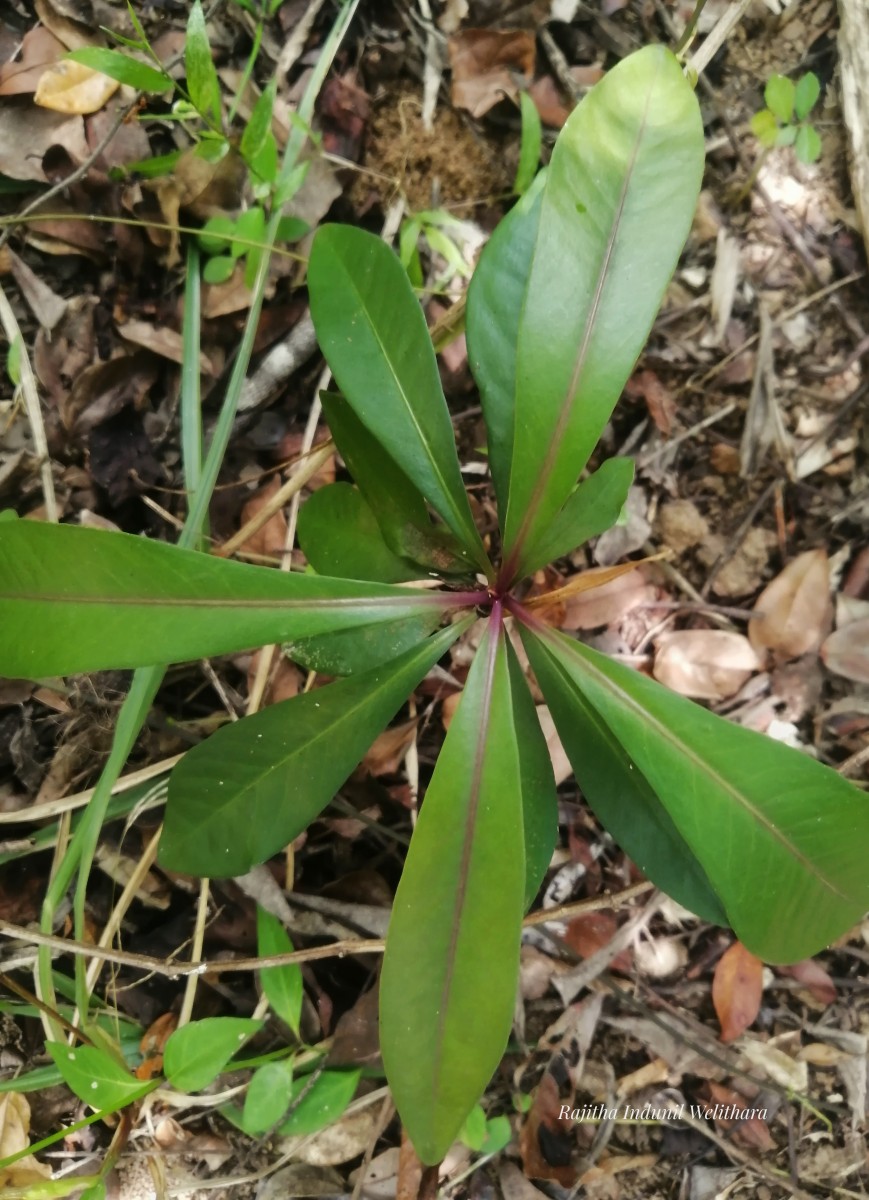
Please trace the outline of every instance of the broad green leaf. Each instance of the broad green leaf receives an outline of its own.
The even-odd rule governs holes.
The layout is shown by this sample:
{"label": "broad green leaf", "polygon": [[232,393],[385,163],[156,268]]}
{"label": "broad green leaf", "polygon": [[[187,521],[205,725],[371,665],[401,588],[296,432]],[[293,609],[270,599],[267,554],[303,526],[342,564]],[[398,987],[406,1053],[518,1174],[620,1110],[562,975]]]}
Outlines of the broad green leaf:
{"label": "broad green leaf", "polygon": [[645,677],[559,634],[543,634],[548,649],[612,732],[661,801],[719,897],[734,931],[747,948],[767,962],[793,962],[812,956],[852,926],[869,907],[869,873],[866,869],[866,849],[869,844],[869,798],[837,773],[806,755],[757,733],[729,723]]}
{"label": "broad green leaf", "polygon": [[433,525],[422,493],[370,432],[341,395],[323,391],[321,401],[334,440],[345,463],[377,521],[386,544],[399,557],[408,558],[435,574],[467,574],[470,566],[460,544],[446,527]]}
{"label": "broad green leaf", "polygon": [[513,716],[513,728],[519,760],[519,778],[522,800],[525,869],[526,875],[524,906],[526,911],[531,907],[552,860],[558,833],[558,800],[549,751],[537,716],[534,702],[515,652],[508,641],[507,652]]}
{"label": "broad green leaf", "polygon": [[0,674],[24,678],[145,665],[222,654],[275,642],[447,611],[457,605],[449,595],[277,571],[228,561],[133,536],[18,519],[0,526]]}
{"label": "broad green leaf", "polygon": [[769,78],[764,91],[764,98],[768,108],[781,123],[786,124],[790,122],[794,114],[795,97],[796,91],[795,86],[789,78],[775,73]]}
{"label": "broad green leaf", "polygon": [[197,235],[197,239],[201,247],[207,254],[214,255],[222,253],[230,254],[232,250],[231,246],[232,238],[236,231],[236,220],[224,215],[216,215],[209,218]]}
{"label": "broad green leaf", "polygon": [[212,58],[204,14],[200,0],[194,0],[187,23],[185,50],[185,67],[188,91],[193,104],[201,116],[219,128],[221,123],[221,102],[219,82]]}
{"label": "broad green leaf", "polygon": [[505,533],[504,583],[524,573],[539,541],[573,490],[643,346],[691,226],[703,172],[704,140],[699,104],[674,55],[658,44],[641,50],[620,62],[592,89],[569,118],[556,143],[545,182],[536,243],[517,342],[515,432]]}
{"label": "broad green leaf", "polygon": [[[298,1038],[303,998],[303,980],[301,968],[297,963],[265,968],[260,973],[261,987],[274,1013],[286,1023]],[[279,920],[258,905],[257,912],[257,940],[258,956],[262,958],[292,952],[294,948],[287,932]]]}
{"label": "broad green leaf", "polygon": [[436,359],[423,314],[399,259],[378,237],[352,227],[325,225],[319,229],[313,241],[308,271],[311,312],[320,344],[341,391],[360,419],[421,490],[425,498],[461,541],[470,561],[485,571],[488,561],[473,520],[459,468],[452,425],[440,381]]}
{"label": "broad green leaf", "polygon": [[516,378],[516,346],[525,293],[538,231],[545,172],[541,172],[532,186],[496,228],[483,251],[468,289],[466,316],[466,331],[469,365],[480,390],[488,442],[488,456],[502,524],[506,513],[512,459]]}
{"label": "broad green leaf", "polygon": [[360,1070],[325,1070],[315,1077],[299,1077],[293,1081],[291,1103],[298,1102],[278,1131],[282,1137],[307,1135],[318,1131],[338,1120],[351,1101],[358,1085],[361,1074]]}
{"label": "broad green leaf", "polygon": [[700,864],[642,772],[583,693],[557,647],[523,630],[523,642],[581,789],[592,811],[644,874],[676,901],[708,922],[727,924],[727,915]]}
{"label": "broad green leaf", "polygon": [[800,161],[808,165],[816,161],[820,156],[822,148],[821,138],[814,127],[810,125],[802,125],[799,129],[794,144],[795,154]]}
{"label": "broad green leaf", "polygon": [[775,117],[766,107],[752,116],[750,124],[753,133],[764,146],[772,146],[776,144],[780,129]]}
{"label": "broad green leaf", "polygon": [[320,574],[345,578],[392,583],[403,582],[420,578],[422,568],[396,556],[384,541],[374,514],[359,490],[347,483],[335,483],[317,490],[301,508],[298,520],[298,536],[300,545],[311,565]]}
{"label": "broad green leaf", "polygon": [[172,773],[159,857],[163,867],[190,874],[218,877],[242,875],[290,843],[326,807],[367,750],[416,685],[462,632],[462,623],[447,628],[391,662],[274,705],[254,715],[217,731],[210,739],[188,752]]}
{"label": "broad green leaf", "polygon": [[293,1069],[291,1060],[268,1063],[257,1069],[251,1079],[246,1095],[240,1123],[243,1130],[249,1134],[254,1135],[268,1131],[280,1121],[290,1106],[293,1084]]}
{"label": "broad green leaf", "polygon": [[241,138],[240,152],[247,162],[254,161],[266,144],[271,128],[277,81],[274,75],[255,104]]}
{"label": "broad green leaf", "polygon": [[634,462],[628,458],[613,458],[605,461],[596,472],[578,486],[537,544],[536,553],[529,558],[526,569],[531,573],[565,555],[614,526],[617,522],[627,499],[634,477]]}
{"label": "broad green leaf", "polygon": [[793,146],[795,143],[800,132],[801,127],[794,125],[788,125],[786,126],[778,127],[774,144],[778,146]]}
{"label": "broad green leaf", "polygon": [[117,50],[93,46],[85,46],[65,54],[66,59],[80,63],[123,84],[130,86],[139,91],[151,93],[162,93],[174,87],[172,79],[165,73],[124,53]]}
{"label": "broad green leaf", "polygon": [[536,105],[527,92],[521,92],[520,97],[521,127],[521,137],[519,161],[514,182],[514,191],[520,195],[526,193],[534,178],[539,164],[542,142],[542,124]]}
{"label": "broad green leaf", "polygon": [[163,1066],[165,1076],[172,1086],[182,1092],[193,1093],[205,1088],[221,1073],[247,1040],[263,1027],[262,1021],[245,1018],[225,1017],[202,1018],[183,1026],[171,1034],[165,1046]]}
{"label": "broad green leaf", "polygon": [[441,624],[442,613],[428,611],[400,620],[356,627],[338,632],[297,639],[281,647],[288,657],[306,669],[325,675],[346,676],[369,670],[394,658],[420,643]]}
{"label": "broad green leaf", "polygon": [[814,107],[820,97],[820,84],[816,75],[812,72],[807,72],[796,84],[794,99],[794,110],[797,120],[803,121]]}
{"label": "broad green leaf", "polygon": [[381,1049],[387,1077],[399,1114],[423,1162],[431,1164],[441,1161],[500,1061],[510,1032],[516,991],[525,881],[520,757],[513,725],[513,705],[505,638],[495,612],[482,641],[424,799],[393,907],[380,986]]}
{"label": "broad green leaf", "polygon": [[259,205],[255,205],[240,214],[236,220],[234,230],[235,238],[231,247],[231,253],[237,257],[246,254],[250,255],[257,251],[265,238],[265,215],[263,210]]}
{"label": "broad green leaf", "polygon": [[95,1046],[81,1046],[71,1047],[63,1043],[47,1042],[46,1048],[67,1086],[85,1103],[96,1110],[115,1111],[140,1098],[153,1088],[153,1084],[145,1083],[136,1077],[109,1053]]}
{"label": "broad green leaf", "polygon": [[477,1103],[467,1116],[459,1134],[459,1140],[471,1150],[479,1152],[486,1140],[487,1134],[487,1123],[485,1113],[481,1105]]}

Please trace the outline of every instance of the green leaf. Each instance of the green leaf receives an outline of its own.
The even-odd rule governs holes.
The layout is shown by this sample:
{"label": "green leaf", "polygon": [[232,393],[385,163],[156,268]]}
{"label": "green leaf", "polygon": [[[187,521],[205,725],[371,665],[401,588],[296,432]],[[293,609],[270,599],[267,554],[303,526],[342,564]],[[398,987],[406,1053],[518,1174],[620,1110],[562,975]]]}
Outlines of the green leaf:
{"label": "green leaf", "polygon": [[208,258],[203,265],[202,276],[205,283],[213,285],[218,285],[227,281],[233,275],[236,260],[232,257],[225,255]]}
{"label": "green leaf", "polygon": [[116,1111],[140,1098],[153,1088],[153,1084],[146,1083],[132,1075],[124,1065],[107,1052],[94,1046],[77,1046],[72,1048],[65,1044],[47,1042],[46,1048],[67,1086],[84,1102],[96,1110]]}
{"label": "green leaf", "polygon": [[774,144],[778,146],[794,146],[800,131],[800,126],[790,125],[786,125],[778,128]]}
{"label": "green leaf", "polygon": [[311,313],[322,349],[343,395],[366,427],[420,489],[427,501],[459,538],[474,564],[485,571],[489,565],[471,513],[459,468],[452,425],[441,386],[436,359],[423,314],[398,257],[377,237],[353,227],[321,225],[312,244],[308,273]]}
{"label": "green leaf", "polygon": [[6,363],[7,374],[11,383],[17,388],[21,382],[21,373],[20,369],[22,346],[22,337],[18,333],[10,343],[7,354]]}
{"label": "green leaf", "polygon": [[308,223],[297,217],[287,216],[280,219],[276,236],[276,242],[297,242],[311,230]]}
{"label": "green leaf", "polygon": [[359,491],[348,483],[335,483],[317,490],[301,508],[298,521],[299,543],[309,562],[318,573],[338,577],[392,583],[403,582],[420,578],[420,568],[396,556],[385,543],[374,514]]}
{"label": "green leaf", "polygon": [[205,657],[277,642],[452,610],[457,602],[449,593],[433,593],[252,567],[128,535],[17,519],[0,526],[0,674],[15,678],[33,678],[109,668],[115,669]]}
{"label": "green leaf", "polygon": [[472,1151],[479,1152],[486,1140],[487,1134],[487,1123],[485,1113],[481,1105],[477,1104],[472,1109],[468,1115],[459,1134],[459,1140]]}
{"label": "green leaf", "polygon": [[651,785],[580,688],[571,660],[565,660],[560,643],[554,646],[522,630],[523,641],[585,799],[594,813],[643,873],[688,910],[713,923],[727,924],[727,915],[700,864]]}
{"label": "green leaf", "polygon": [[424,612],[402,620],[357,627],[334,633],[299,639],[285,644],[282,649],[288,657],[306,669],[329,676],[346,676],[369,670],[396,657],[420,643],[440,625],[442,613]]}
{"label": "green leaf", "polygon": [[647,678],[563,636],[546,631],[547,653],[555,653],[562,668],[604,721],[663,804],[718,895],[737,936],[755,955],[770,963],[793,962],[812,956],[856,923],[869,906],[869,874],[866,870],[866,848],[869,843],[869,798],[834,771],[802,753],[745,728],[731,724]]}
{"label": "green leaf", "polygon": [[517,343],[515,430],[505,537],[503,583],[524,573],[539,541],[573,490],[643,346],[691,225],[703,173],[704,137],[698,101],[675,56],[657,44],[631,55],[606,74],[572,113],[558,139],[547,174],[532,267],[526,290]]}
{"label": "green leaf", "polygon": [[376,518],[386,544],[398,557],[407,558],[435,574],[467,574],[469,570],[467,556],[454,536],[443,526],[433,527],[423,495],[356,415],[345,399],[338,394],[323,391],[321,401],[334,440],[347,467]]}
{"label": "green leaf", "polygon": [[213,255],[223,253],[232,254],[232,239],[236,232],[236,220],[224,215],[216,215],[209,218],[197,235],[197,240],[204,251],[208,254]]}
{"label": "green leaf", "polygon": [[243,158],[250,163],[264,148],[271,130],[272,118],[277,82],[274,76],[256,102],[248,122],[241,137],[240,152]]}
{"label": "green leaf", "polygon": [[616,524],[626,502],[634,477],[634,462],[628,458],[612,458],[604,462],[597,471],[584,481],[568,499],[561,512],[557,514],[537,545],[536,553],[529,558],[527,569],[532,572],[568,554],[592,538],[598,536]]}
{"label": "green leaf", "polygon": [[530,909],[552,860],[558,833],[558,799],[549,750],[538,719],[534,702],[515,652],[508,641],[507,646],[508,667],[513,715],[513,728],[519,759],[519,778],[522,800],[525,868],[526,876],[524,902],[524,910]]}
{"label": "green leaf", "polygon": [[527,92],[521,92],[520,97],[521,129],[521,137],[519,161],[514,182],[514,191],[520,195],[525,193],[533,181],[539,164],[542,142],[542,129],[541,120],[536,105]]}
{"label": "green leaf", "polygon": [[192,102],[200,115],[219,129],[221,123],[221,101],[219,80],[213,63],[205,19],[200,0],[194,0],[187,23],[185,51],[185,66],[188,91]]}
{"label": "green leaf", "polygon": [[[303,998],[303,978],[301,968],[298,964],[288,964],[283,966],[263,968],[260,974],[262,990],[275,1014],[288,1025],[298,1038]],[[285,928],[277,918],[258,905],[257,912],[257,936],[258,956],[262,958],[291,953],[294,948]]]}
{"label": "green leaf", "polygon": [[250,717],[218,730],[210,739],[188,752],[172,773],[159,857],[164,868],[191,874],[215,877],[240,876],[287,845],[327,806],[367,750],[410,693],[463,630],[462,623],[447,628],[391,662],[274,705]]}
{"label": "green leaf", "polygon": [[509,1118],[505,1115],[501,1115],[487,1120],[487,1136],[480,1150],[481,1154],[488,1157],[497,1154],[508,1146],[513,1136],[513,1132]]}
{"label": "green leaf", "polygon": [[293,1086],[293,1069],[291,1060],[268,1063],[256,1070],[248,1087],[241,1119],[241,1127],[247,1134],[254,1135],[268,1131],[282,1119],[291,1102]]}
{"label": "green leaf", "polygon": [[513,447],[516,376],[516,346],[523,303],[537,237],[545,173],[541,172],[532,186],[496,228],[483,251],[468,289],[466,316],[466,330],[469,364],[480,391],[488,438],[488,456],[502,522],[506,512]]}
{"label": "green leaf", "polygon": [[234,256],[239,257],[244,254],[250,254],[263,243],[265,236],[265,215],[263,210],[258,204],[241,213],[235,221],[234,230],[234,240],[231,247],[231,252]]}
{"label": "green leaf", "polygon": [[772,146],[776,144],[780,128],[773,113],[768,109],[763,109],[751,117],[750,126],[753,132],[763,146]]}
{"label": "green leaf", "polygon": [[174,87],[172,79],[165,73],[118,50],[92,46],[85,46],[69,52],[63,57],[69,60],[82,64],[138,91],[150,93],[162,93]]}
{"label": "green leaf", "polygon": [[794,109],[797,120],[804,121],[819,99],[820,93],[820,84],[816,75],[812,72],[807,72],[796,84],[794,99]]}
{"label": "green leaf", "polygon": [[356,1090],[361,1074],[359,1070],[342,1071],[326,1069],[312,1080],[309,1076],[294,1079],[291,1100],[300,1100],[286,1121],[277,1130],[282,1137],[299,1136],[315,1133],[338,1120],[348,1106]]}
{"label": "green leaf", "polygon": [[496,608],[482,641],[422,805],[391,915],[380,987],[381,1046],[387,1077],[399,1114],[423,1162],[440,1162],[500,1061],[510,1032],[516,991],[525,881],[520,761],[513,724],[513,705],[505,639]]}
{"label": "green leaf", "polygon": [[800,161],[807,165],[817,161],[821,154],[822,147],[821,138],[813,126],[809,125],[802,125],[797,134],[794,145],[795,154]]}
{"label": "green leaf", "polygon": [[201,1019],[183,1026],[171,1034],[165,1046],[163,1067],[165,1076],[174,1088],[185,1093],[192,1093],[202,1090],[218,1077],[246,1041],[263,1027],[263,1021],[244,1018],[215,1017]]}
{"label": "green leaf", "polygon": [[767,107],[781,123],[786,124],[790,122],[794,114],[794,110],[796,90],[792,81],[788,78],[778,74],[773,74],[765,86],[764,97]]}

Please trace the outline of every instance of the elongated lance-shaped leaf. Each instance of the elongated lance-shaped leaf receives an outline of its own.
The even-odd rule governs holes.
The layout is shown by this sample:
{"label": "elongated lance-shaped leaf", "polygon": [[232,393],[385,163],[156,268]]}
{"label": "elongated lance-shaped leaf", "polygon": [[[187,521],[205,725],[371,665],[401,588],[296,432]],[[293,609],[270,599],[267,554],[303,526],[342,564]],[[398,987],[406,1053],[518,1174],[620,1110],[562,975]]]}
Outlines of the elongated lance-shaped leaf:
{"label": "elongated lance-shaped leaf", "polygon": [[381,666],[282,702],[222,729],[186,755],[172,773],[159,857],[163,867],[201,876],[223,877],[243,874],[286,846],[326,807],[374,740],[418,683],[469,623],[472,618],[441,631],[414,649]]}
{"label": "elongated lance-shaped leaf", "polygon": [[444,611],[462,604],[462,593],[430,593],[277,571],[218,559],[129,535],[21,520],[0,523],[0,673],[13,677],[33,677],[179,661],[235,651],[274,642],[407,618],[439,608]]}
{"label": "elongated lance-shaped leaf", "polygon": [[550,754],[523,671],[512,645],[507,641],[508,671],[513,712],[513,726],[519,760],[519,779],[522,803],[525,868],[526,877],[524,907],[526,911],[530,909],[552,860],[558,833],[558,801]]}
{"label": "elongated lance-shaped leaf", "polygon": [[869,841],[869,798],[841,776],[806,755],[762,735],[727,722],[642,675],[562,635],[549,631],[540,634],[549,656],[557,658],[562,672],[593,707],[654,791],[707,876],[741,942],[767,962],[792,962],[809,957],[846,931],[869,907],[869,873],[866,864]]}
{"label": "elongated lance-shaped leaf", "polygon": [[634,462],[628,458],[619,457],[607,460],[571,494],[564,506],[535,545],[535,552],[528,557],[526,570],[531,573],[569,553],[590,539],[599,535],[615,525],[626,502],[634,477]]}
{"label": "elongated lance-shaped leaf", "polygon": [[603,825],[635,863],[660,888],[688,910],[710,922],[727,925],[727,915],[703,869],[645,776],[580,689],[558,655],[558,650],[524,629],[522,635],[531,663],[586,801]]}
{"label": "elongated lance-shaped leaf", "polygon": [[559,135],[548,171],[517,343],[515,431],[505,532],[504,583],[524,573],[539,540],[572,491],[644,343],[690,228],[702,176],[704,144],[699,106],[676,58],[662,46],[649,46],[621,61],[581,102]]}
{"label": "elongated lance-shaped leaf", "polygon": [[344,676],[370,669],[395,657],[419,643],[442,623],[442,612],[435,610],[415,614],[410,618],[350,628],[336,632],[305,638],[297,638],[281,647],[288,658],[309,670],[332,676]]}
{"label": "elongated lance-shaped leaf", "polygon": [[322,391],[321,402],[334,440],[352,476],[376,518],[385,542],[394,553],[438,574],[468,574],[468,560],[455,536],[443,525],[434,527],[422,494],[340,394]]}
{"label": "elongated lance-shaped leaf", "polygon": [[328,576],[391,583],[396,583],[419,579],[424,572],[419,566],[394,554],[384,540],[373,512],[360,491],[349,483],[337,482],[318,489],[301,508],[298,520],[299,543],[310,564],[317,572]]}
{"label": "elongated lance-shaped leaf", "polygon": [[491,570],[471,513],[460,472],[451,421],[442,390],[434,351],[421,309],[398,257],[377,237],[352,227],[328,225],[320,227],[312,244],[308,273],[311,312],[320,345],[343,395],[365,425],[421,490],[424,497],[460,540],[470,563],[487,572]]}
{"label": "elongated lance-shaped leaf", "polygon": [[381,1045],[387,1078],[402,1120],[423,1162],[436,1163],[443,1157],[498,1064],[510,1032],[515,997],[525,882],[520,764],[516,741],[505,638],[496,604],[429,785],[393,907],[381,980],[380,999]]}
{"label": "elongated lance-shaped leaf", "polygon": [[545,171],[541,171],[525,194],[496,228],[481,255],[468,289],[466,312],[466,334],[469,364],[480,391],[487,436],[489,463],[502,523],[506,515],[512,457],[516,384],[516,349],[522,311],[537,238]]}

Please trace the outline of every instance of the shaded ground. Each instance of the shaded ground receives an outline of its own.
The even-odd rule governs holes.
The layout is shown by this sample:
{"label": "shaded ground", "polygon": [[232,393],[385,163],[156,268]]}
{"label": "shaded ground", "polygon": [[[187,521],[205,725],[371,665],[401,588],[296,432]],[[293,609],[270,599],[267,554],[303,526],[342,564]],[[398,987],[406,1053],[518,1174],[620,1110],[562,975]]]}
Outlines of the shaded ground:
{"label": "shaded ground", "polygon": [[[834,4],[790,4],[782,17],[758,0],[702,76],[709,167],[695,228],[657,324],[599,452],[634,455],[638,471],[627,523],[534,584],[550,589],[584,568],[669,549],[672,557],[570,600],[550,619],[745,724],[806,748],[865,784],[869,753],[868,667],[869,561],[866,409],[862,365],[869,325],[863,244],[854,224],[837,90]],[[862,1195],[866,1185],[866,931],[860,928],[810,964],[775,971],[738,956],[728,932],[704,926],[660,897],[636,893],[614,912],[583,905],[638,879],[585,807],[552,737],[561,798],[562,840],[538,908],[558,911],[527,930],[516,1041],[486,1096],[487,1115],[509,1114],[515,1130],[509,1148],[473,1174],[471,1150],[457,1148],[443,1176],[457,1194],[637,1196]],[[130,100],[121,95],[84,121],[34,107],[32,93],[45,62],[69,44],[70,24],[86,34],[123,18],[108,3],[72,12],[58,1],[38,11],[60,48],[32,41],[33,79],[22,70],[21,40],[35,28],[28,4],[11,9],[0,32],[0,171],[9,181],[4,210],[13,214],[56,181],[74,179],[42,206],[52,219],[10,224],[0,270],[37,371],[59,517],[170,539],[185,510],[178,435],[181,251],[173,230],[239,205],[238,179],[209,180],[207,193],[181,169],[164,181],[111,177],[111,168],[167,151],[185,138],[168,120],[123,124],[85,172],[76,172]],[[430,319],[443,329],[466,284],[455,259],[469,263],[506,207],[520,147],[515,85],[528,77],[546,124],[544,158],[576,95],[621,55],[648,40],[671,40],[693,7],[637,0],[600,6],[532,5],[452,4],[396,6],[364,3],[319,104],[324,148],[295,209],[312,226],[327,216],[396,232],[403,216],[442,209],[464,224],[446,227],[456,258],[423,233],[419,245]],[[418,785],[424,786],[469,659],[460,643],[449,671],[430,676],[330,809],[270,874],[290,890],[295,945],[382,936]],[[348,1117],[302,1147],[245,1139],[195,1098],[175,1110],[156,1094],[136,1117],[115,1186],[124,1198],[208,1180],[226,1195],[413,1195],[413,1168],[375,1071]],[[0,918],[19,926],[37,920],[52,855],[21,843],[38,835],[50,846],[60,800],[94,785],[128,679],[121,673],[70,680],[65,688],[0,681],[0,797],[5,825]],[[212,512],[211,535],[220,545],[263,507],[302,448],[322,366],[305,326],[304,243],[277,263],[259,334],[260,353],[289,338],[289,360],[242,411]],[[154,769],[245,709],[258,666],[253,656],[172,669],[128,770]],[[310,1044],[335,1035],[330,1062],[376,1064],[373,957],[361,954],[309,963],[303,1033]],[[821,161],[804,167],[786,147],[764,156],[748,127],[773,72],[798,77],[810,69],[821,79]],[[199,885],[148,869],[114,944],[157,959],[188,955]],[[95,941],[159,824],[159,787],[132,821],[108,825],[88,899]],[[0,404],[0,502],[34,518],[49,515],[33,432],[9,385]],[[495,529],[478,405],[460,335],[442,351],[442,373],[482,528]],[[308,6],[287,0],[267,30],[254,78],[263,84],[280,61],[279,113],[295,102],[332,15],[327,4],[291,57],[285,51]],[[204,293],[203,391],[213,414],[249,301],[240,272]],[[252,885],[223,881],[212,885],[202,955],[211,963],[256,951]],[[184,982],[116,964],[102,976],[106,997],[144,1030],[180,1008]],[[250,1014],[259,999],[255,974],[216,967],[198,982],[195,1016]],[[251,22],[233,5],[218,6],[209,29],[229,102],[251,41]],[[562,1106],[674,1104],[673,1121],[571,1124],[555,1120]],[[4,1068],[11,1074],[42,1062],[42,1026],[29,1015],[4,1026]],[[82,1113],[65,1088],[30,1094],[34,1141]],[[97,1124],[52,1149],[44,1161],[93,1169],[112,1134]],[[181,50],[185,12],[142,5],[145,27],[164,60]],[[277,561],[286,546],[287,516],[278,512],[241,549],[252,561]],[[302,671],[282,660],[271,672],[263,703],[293,695],[306,684]],[[31,989],[26,944],[9,943],[1,970]],[[744,636],[754,605],[768,615],[763,638]],[[703,36],[728,6],[708,0]],[[519,33],[469,42],[470,28]],[[280,1045],[286,1031],[270,1026],[262,1050]],[[598,954],[578,984],[573,969]],[[342,472],[333,461],[313,483]],[[766,1115],[738,1119],[744,1104]]]}

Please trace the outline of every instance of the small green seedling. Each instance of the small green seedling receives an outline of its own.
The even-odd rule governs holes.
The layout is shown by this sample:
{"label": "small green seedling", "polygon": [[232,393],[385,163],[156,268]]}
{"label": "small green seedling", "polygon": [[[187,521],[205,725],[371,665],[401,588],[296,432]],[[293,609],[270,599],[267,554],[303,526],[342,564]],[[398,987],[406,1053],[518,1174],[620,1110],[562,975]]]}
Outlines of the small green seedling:
{"label": "small green seedling", "polygon": [[[559,134],[551,159],[487,243],[466,298],[468,356],[481,396],[500,530],[478,530],[463,481],[450,418],[425,320],[401,260],[377,238],[356,228],[326,224],[314,237],[308,274],[312,320],[338,389],[321,397],[332,434],[353,480],[319,489],[301,508],[298,535],[312,570],[283,573],[123,534],[16,519],[0,522],[0,673],[27,678],[192,660],[281,642],[292,659],[335,680],[224,728],[186,754],[171,776],[159,861],[169,870],[208,877],[239,876],[278,853],[327,807],[375,738],[461,634],[481,622],[475,659],[425,794],[395,899],[380,982],[381,1050],[399,1115],[424,1163],[438,1163],[463,1128],[504,1053],[512,1025],[523,919],[545,876],[555,844],[558,806],[548,751],[514,641],[520,639],[588,804],[638,867],[674,899],[707,921],[730,926],[753,953],[770,962],[801,961],[839,937],[869,909],[869,800],[856,786],[805,754],[725,720],[546,624],[527,592],[528,577],[614,524],[634,478],[631,460],[612,458],[578,484],[648,335],[690,229],[704,170],[704,135],[698,102],[674,55],[656,45],[627,57],[587,94]],[[265,1126],[288,1098],[295,1133],[308,1129],[302,1105],[317,1083],[282,1077],[278,1104],[259,1083],[242,1124]],[[193,1033],[182,1033],[166,1072],[174,1083],[199,1084]],[[286,978],[266,994],[291,1029],[298,1017],[299,982]],[[328,1086],[350,1089],[346,1075]]]}
{"label": "small green seedling", "polygon": [[776,74],[770,77],[764,92],[766,108],[755,114],[751,121],[751,129],[762,145],[768,149],[778,146],[792,146],[797,157],[804,165],[817,161],[821,153],[821,137],[808,119],[820,96],[820,84],[814,72],[807,72],[796,84],[785,76]]}

